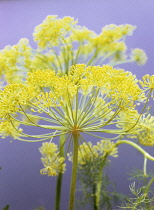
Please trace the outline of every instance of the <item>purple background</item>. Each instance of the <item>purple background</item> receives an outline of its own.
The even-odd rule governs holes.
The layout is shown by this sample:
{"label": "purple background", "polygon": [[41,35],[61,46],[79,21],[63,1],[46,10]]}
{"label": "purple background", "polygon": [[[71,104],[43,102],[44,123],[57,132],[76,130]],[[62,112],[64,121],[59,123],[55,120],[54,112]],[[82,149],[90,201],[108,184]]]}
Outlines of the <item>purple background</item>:
{"label": "purple background", "polygon": [[[32,46],[33,46],[32,35],[33,30],[36,25],[40,24],[47,15],[71,16],[77,18],[80,25],[84,25],[88,28],[100,33],[102,27],[108,24],[132,24],[138,26],[133,36],[128,38],[127,44],[130,49],[136,47],[143,48],[146,52],[149,58],[146,65],[139,67],[135,64],[131,64],[120,66],[125,68],[126,70],[130,70],[140,78],[145,74],[153,74],[154,62],[154,29],[153,25],[154,17],[154,0],[77,0],[73,1],[63,0],[37,0],[20,0],[16,1],[10,0],[6,1],[0,1],[0,49],[7,45],[12,45],[17,43],[20,38],[29,38]],[[39,206],[44,205],[47,210],[52,210],[54,202],[55,178],[40,175],[39,171],[42,167],[40,160],[40,155],[38,149],[42,143],[25,143],[14,140],[10,144],[10,138],[0,140],[0,164],[3,168],[0,172],[0,209],[8,203],[11,205],[11,210],[31,210]],[[130,169],[137,167],[137,168],[142,169],[143,157],[130,146],[124,145],[119,148],[119,159],[112,159],[110,170],[109,170],[111,178],[116,181],[118,193],[128,193],[129,191],[128,185],[131,183],[126,176]],[[62,208],[63,210],[67,209],[68,197],[69,197],[70,165],[69,165],[64,176],[62,203]],[[148,161],[148,167],[153,170],[154,167],[154,163]],[[153,156],[154,154],[153,147],[147,149]]]}

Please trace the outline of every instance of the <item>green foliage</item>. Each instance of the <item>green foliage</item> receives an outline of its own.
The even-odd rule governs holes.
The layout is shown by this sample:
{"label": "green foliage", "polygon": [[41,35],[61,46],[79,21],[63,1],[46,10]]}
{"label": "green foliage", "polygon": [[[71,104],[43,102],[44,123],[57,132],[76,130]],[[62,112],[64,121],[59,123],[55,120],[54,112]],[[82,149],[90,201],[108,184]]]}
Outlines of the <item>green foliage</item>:
{"label": "green foliage", "polygon": [[[134,196],[130,198],[127,198],[123,205],[119,208],[123,209],[142,210],[154,210],[154,197],[152,185],[154,181],[154,176],[153,172],[151,172],[145,175],[141,170],[136,169],[131,172],[131,180],[134,179],[137,181],[133,183],[129,186],[132,195]],[[142,186],[140,187],[136,188],[136,182],[138,185]]]}
{"label": "green foliage", "polygon": [[10,206],[11,205],[7,205],[1,210],[9,210]]}
{"label": "green foliage", "polygon": [[[136,189],[135,184],[135,182],[130,185],[130,190],[133,195],[133,198],[127,198],[127,199],[124,205],[126,205],[119,208],[121,209],[125,209],[140,210],[154,210],[154,198],[152,194],[150,196],[150,192],[148,191],[147,193],[147,187],[145,186],[138,189]],[[152,179],[154,179],[153,177]]]}
{"label": "green foliage", "polygon": [[[112,182],[110,182],[108,175],[106,171],[106,167],[109,165],[109,161],[107,157],[107,156],[103,158],[97,158],[92,161],[93,162],[90,161],[78,169],[78,186],[81,186],[77,190],[82,193],[76,203],[77,209],[81,209],[81,207],[87,207],[87,203],[92,209],[96,210],[100,209],[111,210],[114,204],[116,204],[120,201],[124,200],[125,196],[124,196],[115,192],[115,187]],[[99,180],[101,180],[100,187],[101,187],[100,191],[100,195],[98,195],[98,190],[97,192]],[[100,198],[100,202],[98,206],[97,204],[97,196],[101,197]]]}
{"label": "green foliage", "polygon": [[[121,203],[121,206],[117,208],[118,210],[122,209],[137,210],[154,210],[154,197],[153,188],[154,176],[153,172],[150,172],[145,175],[143,171],[137,169],[133,170],[130,174],[131,176],[130,180],[136,180],[129,187],[132,194],[127,196],[117,193],[115,187],[111,181],[110,181],[106,171],[106,169],[110,163],[107,157],[102,160],[95,159],[95,161],[89,163],[84,165],[84,167],[79,168],[78,173],[78,180],[80,188],[77,190],[82,193],[78,200],[76,205],[78,210],[79,209],[87,207],[87,204],[92,207],[90,209],[96,210],[101,209],[106,210],[110,210]],[[99,174],[101,171],[101,177],[102,181],[101,186],[100,201],[100,205],[99,207],[96,205],[97,185],[99,181]]]}
{"label": "green foliage", "polygon": [[143,171],[138,169],[136,169],[132,170],[129,174],[130,178],[128,179],[133,180],[134,180],[134,179],[138,181],[139,182],[146,182],[144,181],[150,178],[154,177],[154,171],[153,173],[152,171],[148,172],[145,176]]}

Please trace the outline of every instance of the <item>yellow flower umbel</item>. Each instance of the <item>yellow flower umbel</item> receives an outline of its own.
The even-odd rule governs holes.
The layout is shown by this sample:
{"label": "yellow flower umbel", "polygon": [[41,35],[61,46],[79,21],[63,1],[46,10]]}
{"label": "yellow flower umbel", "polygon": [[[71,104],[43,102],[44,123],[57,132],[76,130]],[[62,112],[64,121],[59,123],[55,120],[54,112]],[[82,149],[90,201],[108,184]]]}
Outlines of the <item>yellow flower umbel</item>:
{"label": "yellow flower umbel", "polygon": [[[134,129],[138,129],[138,125],[141,125],[141,117],[136,115],[135,120],[127,128],[126,126],[131,118],[133,111],[134,113],[139,103],[145,104],[141,114],[142,115],[151,94],[151,88],[147,90],[142,89],[139,85],[135,75],[122,69],[116,69],[108,65],[98,66],[87,66],[84,64],[79,64],[71,67],[70,71],[65,74],[60,71],[57,72],[51,69],[38,70],[34,70],[28,73],[28,76],[24,84],[14,84],[6,85],[4,89],[0,91],[0,113],[1,121],[0,128],[2,137],[10,135],[4,124],[9,125],[10,133],[14,138],[24,141],[42,141],[51,139],[51,136],[60,136],[65,134],[65,142],[73,139],[73,156],[72,160],[73,164],[73,170],[71,185],[71,197],[69,209],[73,209],[75,187],[78,162],[78,148],[79,144],[83,139],[83,133],[103,139],[103,133],[113,134],[113,137],[105,138],[105,140],[114,140],[122,139],[125,135],[134,134]],[[51,143],[43,144],[41,151],[43,155],[43,163],[45,167],[41,172],[45,174],[56,176],[59,172],[63,174],[65,166],[62,159],[61,159],[55,145]],[[35,126],[40,128],[43,134],[30,134],[23,129],[30,126]],[[112,146],[110,151],[110,145],[105,141],[99,144],[106,149],[106,154],[112,153]],[[140,132],[143,130],[144,134],[148,131],[142,125]],[[150,136],[153,132],[153,126],[147,128],[151,129]],[[95,148],[97,153],[101,153],[101,150]],[[51,153],[46,153],[48,146]],[[124,114],[131,116],[125,119]],[[135,148],[137,144],[132,143]],[[23,116],[27,119],[23,121]],[[128,140],[127,144],[132,144]],[[119,144],[124,142],[121,140]],[[149,155],[148,158],[153,159]],[[145,139],[146,142],[150,141]],[[99,204],[99,195],[98,202]]]}
{"label": "yellow flower umbel", "polygon": [[132,35],[134,30],[136,27],[128,24],[124,25],[113,25],[113,24],[105,26],[100,34],[97,34],[93,31],[85,27],[78,25],[74,18],[70,17],[58,18],[58,16],[47,16],[45,20],[40,25],[36,26],[33,34],[34,40],[37,44],[37,48],[35,49],[31,48],[27,39],[21,39],[17,45],[12,46],[8,46],[0,51],[0,74],[4,80],[10,83],[24,81],[28,72],[39,69],[52,69],[56,71],[60,70],[64,74],[69,72],[72,65],[83,63],[87,65],[98,65],[109,64],[113,66],[117,65],[124,63],[132,62],[136,62],[139,64],[144,64],[147,59],[146,54],[142,50],[138,49],[134,49],[130,55],[127,54],[127,47],[125,43],[126,37]]}
{"label": "yellow flower umbel", "polygon": [[[70,135],[85,133],[92,135],[97,132],[112,133],[118,135],[129,134],[128,129],[130,129],[133,123],[131,123],[130,127],[124,129],[123,127],[127,122],[127,116],[133,116],[129,113],[135,113],[139,102],[144,103],[148,100],[144,89],[139,88],[138,81],[134,75],[121,69],[115,69],[112,67],[107,65],[101,66],[88,66],[82,64],[73,66],[68,74],[61,74],[61,72],[56,73],[55,71],[50,69],[42,70],[34,70],[28,74],[25,84],[17,84],[7,85],[0,93],[0,114],[2,123],[6,121],[11,123],[14,128],[18,130],[14,124],[14,122],[29,126],[38,126],[41,128],[54,130],[51,133],[42,135],[31,135],[35,138],[42,139],[49,139],[56,129],[57,131],[57,135],[66,134]],[[29,135],[19,131],[20,135],[19,139],[26,139]],[[24,115],[29,121],[22,121]],[[138,113],[137,116],[134,120],[134,124],[138,119]],[[116,126],[110,130],[108,126]],[[37,123],[37,120],[41,120],[41,124]],[[48,125],[44,122],[47,121]]]}
{"label": "yellow flower umbel", "polygon": [[2,78],[3,81],[4,79],[9,83],[21,82],[25,77],[26,77],[28,69],[27,68],[31,59],[31,52],[32,50],[29,44],[29,43],[28,39],[21,39],[18,43],[17,45],[11,46],[7,46],[2,50],[0,52],[0,75]]}
{"label": "yellow flower umbel", "polygon": [[44,142],[46,143],[43,143],[41,148],[39,150],[43,157],[41,159],[43,164],[45,168],[43,168],[40,172],[42,175],[47,174],[49,176],[57,176],[59,172],[60,173],[64,173],[65,169],[64,158],[59,156],[58,147],[58,146],[53,143],[48,142]]}
{"label": "yellow flower umbel", "polygon": [[65,17],[61,19],[57,19],[57,16],[47,16],[44,22],[36,27],[33,36],[34,34],[34,39],[37,43],[38,42],[39,47],[44,48],[58,45],[60,41],[64,39],[74,27],[74,25],[78,22],[74,21],[74,18],[69,17]]}
{"label": "yellow flower umbel", "polygon": [[[101,161],[103,162],[103,159],[107,157],[107,156],[118,157],[118,149],[115,144],[115,143],[109,140],[101,140],[99,143],[98,141],[96,145],[94,145],[90,142],[85,142],[79,146],[78,150],[79,150],[78,156],[78,160],[79,168],[84,168],[84,166],[90,164],[88,165],[94,164],[94,166],[96,162]],[[72,161],[72,154],[68,154],[69,160]]]}
{"label": "yellow flower umbel", "polygon": [[[117,146],[122,143],[130,144],[138,149],[143,153],[144,157],[153,160],[153,158],[132,141],[126,141],[122,140],[124,136],[137,136],[140,142],[143,142],[140,138],[140,133],[148,134],[151,138],[144,138],[144,144],[153,145],[153,125],[151,128],[149,122],[153,121],[153,117],[148,117],[148,121],[143,119],[145,108],[153,91],[153,76],[145,76],[140,87],[137,78],[131,72],[127,72],[122,69],[117,69],[113,67],[119,64],[130,62],[136,62],[139,64],[144,64],[147,58],[145,53],[139,49],[135,49],[131,55],[127,55],[127,47],[125,43],[126,36],[131,36],[135,27],[131,25],[110,25],[103,28],[101,33],[98,34],[84,27],[77,25],[77,21],[70,17],[59,18],[56,16],[48,16],[43,23],[36,27],[33,34],[34,40],[38,44],[36,49],[31,48],[27,39],[21,39],[17,45],[7,47],[0,51],[0,74],[3,81],[0,93],[0,130],[2,138],[10,135],[18,140],[30,142],[44,141],[56,136],[65,136],[65,142],[73,139],[72,173],[69,210],[73,210],[76,182],[76,178],[78,163],[78,148],[81,140],[83,142],[83,133],[98,138],[104,139],[99,145],[104,148],[103,154],[117,155],[115,147],[107,141],[120,139],[116,145]],[[60,155],[55,144],[49,142],[43,144],[40,150],[43,156],[42,161],[45,168],[41,170],[41,173],[51,176],[55,176],[59,173],[63,173],[65,169],[64,159],[58,155]],[[29,134],[28,126],[39,127],[42,134]],[[142,112],[140,114],[136,111],[139,103],[144,104]],[[112,134],[112,137],[103,138],[104,133]],[[95,145],[95,156],[101,153]],[[91,159],[91,155],[89,151],[87,157],[85,152],[84,156]],[[85,147],[93,147],[89,143],[85,143]],[[133,119],[133,113],[135,113],[135,119]],[[97,202],[99,204],[99,195]]]}
{"label": "yellow flower umbel", "polygon": [[144,51],[140,49],[136,48],[138,49],[134,49],[132,52],[132,59],[136,61],[137,63],[137,64],[141,65],[145,64],[145,63],[147,59],[147,57]]}

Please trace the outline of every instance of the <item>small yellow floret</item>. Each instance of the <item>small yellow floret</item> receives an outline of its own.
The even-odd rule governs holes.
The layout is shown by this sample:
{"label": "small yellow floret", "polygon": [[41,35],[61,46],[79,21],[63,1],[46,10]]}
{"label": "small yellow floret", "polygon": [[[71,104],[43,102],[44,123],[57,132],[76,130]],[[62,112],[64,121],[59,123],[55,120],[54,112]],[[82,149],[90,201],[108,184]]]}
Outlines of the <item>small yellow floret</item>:
{"label": "small yellow floret", "polygon": [[84,165],[88,162],[92,162],[94,158],[98,157],[98,153],[97,152],[93,147],[92,143],[90,142],[86,142],[88,143],[84,143],[79,146],[79,151],[78,160],[78,164],[83,165]]}
{"label": "small yellow floret", "polygon": [[1,90],[0,93],[0,116],[2,117],[6,115],[7,114],[14,114],[18,111],[20,110],[20,105],[27,105],[28,102],[34,98],[37,94],[37,90],[32,86],[27,86],[23,84],[13,84],[5,86],[4,90]]}
{"label": "small yellow floret", "polygon": [[154,75],[151,75],[151,76],[148,74],[142,77],[142,81],[140,81],[140,85],[141,84],[143,88],[148,89],[154,89]]}
{"label": "small yellow floret", "polygon": [[137,48],[132,51],[132,55],[131,56],[133,60],[137,62],[137,64],[141,65],[145,64],[147,60],[147,56],[145,52],[142,50]]}
{"label": "small yellow floret", "polygon": [[[91,142],[87,142],[80,145],[78,149],[79,153],[78,154],[78,163],[80,167],[85,166],[83,165],[94,163],[96,161],[98,161],[106,157],[107,156],[118,157],[118,151],[117,147],[116,147],[114,142],[107,140],[103,140],[99,142],[98,141],[96,145],[92,145],[92,143]],[[72,154],[68,154],[69,160],[72,161]]]}
{"label": "small yellow floret", "polygon": [[48,46],[54,46],[58,45],[59,41],[63,39],[72,29],[73,31],[74,25],[78,22],[73,20],[75,19],[70,17],[65,17],[61,19],[57,19],[57,16],[47,16],[43,23],[41,24],[36,27],[33,35],[34,37],[34,41],[38,42],[38,46],[42,48],[44,48]]}
{"label": "small yellow floret", "polygon": [[[21,136],[20,132],[23,130],[20,128],[19,127],[20,123],[16,122],[11,123],[10,121],[3,121],[5,122],[1,122],[0,125],[0,135],[3,139],[4,138],[8,136],[10,136],[14,138],[15,139],[19,139],[17,138]],[[19,132],[18,131],[19,129]]]}
{"label": "small yellow floret", "polygon": [[138,126],[138,132],[137,136],[139,140],[139,141],[142,145],[149,146],[154,146],[154,116],[149,116],[151,115],[145,116],[143,115],[139,122],[137,126]]}
{"label": "small yellow floret", "polygon": [[[24,78],[25,80],[25,74],[22,72],[25,67],[27,65],[29,65],[31,58],[30,60],[31,50],[32,50],[30,46],[29,47],[29,43],[28,39],[22,39],[20,40],[19,40],[18,44],[13,46],[7,46],[2,50],[0,52],[0,73],[4,75],[7,82],[12,83],[21,82]],[[21,70],[22,68],[22,71]]]}
{"label": "small yellow floret", "polygon": [[107,140],[101,140],[99,143],[98,141],[96,146],[93,147],[101,154],[103,154],[103,156],[109,155],[113,157],[118,157],[118,148],[116,147],[114,142]]}

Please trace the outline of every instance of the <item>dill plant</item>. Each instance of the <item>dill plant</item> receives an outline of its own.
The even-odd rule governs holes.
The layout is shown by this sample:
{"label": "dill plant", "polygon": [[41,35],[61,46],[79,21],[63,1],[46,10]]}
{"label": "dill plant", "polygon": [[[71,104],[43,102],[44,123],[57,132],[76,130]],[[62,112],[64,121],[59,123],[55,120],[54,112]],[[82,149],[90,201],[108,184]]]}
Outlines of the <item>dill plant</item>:
{"label": "dill plant", "polygon": [[150,210],[154,209],[153,203],[154,201],[153,193],[150,192],[150,188],[154,181],[154,177],[152,177],[148,183],[146,184],[148,185],[142,186],[143,187],[137,189],[135,185],[135,182],[130,185],[129,187],[131,192],[134,197],[130,198],[127,198],[123,206],[120,207],[120,209],[124,209],[141,210],[143,209]]}
{"label": "dill plant", "polygon": [[[125,41],[126,37],[132,35],[135,26],[129,25],[109,25],[103,28],[101,33],[97,34],[85,27],[79,26],[73,18],[69,17],[59,18],[56,16],[48,16],[43,22],[34,29],[34,40],[37,44],[37,48],[33,49],[29,44],[28,39],[21,39],[17,45],[5,47],[0,53],[1,84],[2,88],[0,92],[0,115],[1,119],[0,128],[0,132],[2,137],[12,136],[13,138],[21,141],[32,142],[45,141],[40,149],[42,156],[41,160],[44,166],[40,173],[50,176],[60,176],[64,173],[66,168],[64,151],[62,151],[66,142],[72,142],[73,148],[72,155],[70,155],[72,163],[69,210],[74,209],[74,204],[77,174],[77,170],[79,166],[85,165],[86,161],[92,161],[96,158],[104,160],[109,155],[116,155],[118,146],[123,143],[131,145],[140,151],[144,157],[144,172],[146,175],[146,163],[147,159],[154,160],[154,158],[141,148],[141,146],[134,142],[135,137],[139,139],[140,144],[148,146],[154,145],[154,117],[146,114],[146,107],[150,98],[153,97],[154,81],[154,76],[145,75],[140,82],[131,72],[116,68],[117,65],[130,62],[136,62],[139,64],[144,64],[147,58],[145,53],[141,49],[135,48],[128,55]],[[100,173],[96,189],[96,209],[100,209],[100,192],[102,183],[101,178],[102,174],[100,168]],[[101,139],[97,146],[93,146],[84,139],[83,134],[86,134]],[[42,134],[28,134],[28,126],[37,127],[44,130]],[[60,209],[60,183],[63,177],[59,177],[57,188],[59,188],[56,199],[56,204],[55,209]],[[59,148],[51,139],[57,136],[61,137],[61,143]],[[104,138],[103,133],[112,134],[113,138]],[[138,104],[143,104],[143,110],[139,113],[137,109],[140,105]],[[106,143],[111,150],[105,151],[105,145]]]}

